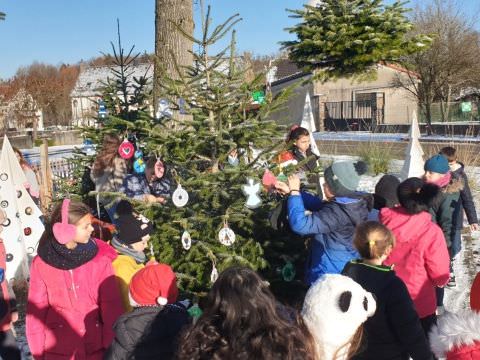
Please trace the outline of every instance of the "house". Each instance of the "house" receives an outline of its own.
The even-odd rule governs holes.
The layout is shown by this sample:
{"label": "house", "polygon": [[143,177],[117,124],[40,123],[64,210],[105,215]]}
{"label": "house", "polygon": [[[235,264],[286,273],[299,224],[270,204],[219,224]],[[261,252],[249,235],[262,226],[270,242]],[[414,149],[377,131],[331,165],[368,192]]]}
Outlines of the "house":
{"label": "house", "polygon": [[11,89],[5,86],[0,88],[0,132],[4,132],[9,130],[14,131],[31,130],[35,125],[38,130],[43,130],[43,113],[34,99],[25,89],[21,88],[12,92]]}
{"label": "house", "polygon": [[417,110],[417,101],[407,89],[399,88],[394,85],[395,80],[399,77],[407,76],[418,79],[417,75],[398,66],[390,64],[377,64],[376,78],[369,81],[353,81],[349,79],[340,79],[323,83],[319,81],[309,81],[313,74],[303,72],[288,60],[282,59],[276,62],[276,74],[275,79],[271,84],[272,93],[274,94],[291,85],[297,85],[284,110],[275,114],[274,118],[280,123],[285,124],[300,123],[303,111],[306,92],[310,93],[317,128],[333,131],[350,130],[371,130],[383,125],[402,125],[410,123],[412,111]]}
{"label": "house", "polygon": [[[72,108],[72,121],[75,126],[94,126],[97,118],[106,114],[104,105],[101,96],[102,88],[111,80],[116,79],[112,70],[116,67],[108,66],[93,66],[89,67],[82,67],[76,83],[70,95]],[[133,65],[128,73],[127,79],[131,85],[127,90],[127,94],[133,94],[134,89],[132,85],[134,84],[134,78],[139,78],[143,77],[147,78],[150,85],[153,83],[153,74],[154,68],[152,63],[144,63],[143,64]]]}

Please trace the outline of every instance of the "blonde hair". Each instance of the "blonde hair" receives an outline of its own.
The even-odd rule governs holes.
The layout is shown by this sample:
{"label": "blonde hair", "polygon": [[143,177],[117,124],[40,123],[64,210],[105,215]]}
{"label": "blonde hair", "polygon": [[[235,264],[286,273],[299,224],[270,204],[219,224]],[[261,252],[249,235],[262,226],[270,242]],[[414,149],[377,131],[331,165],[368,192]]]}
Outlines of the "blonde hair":
{"label": "blonde hair", "polygon": [[361,224],[356,227],[354,238],[354,245],[362,257],[366,259],[372,259],[379,258],[385,254],[387,250],[395,245],[395,238],[392,232],[384,225],[378,222],[372,221],[368,221]]}

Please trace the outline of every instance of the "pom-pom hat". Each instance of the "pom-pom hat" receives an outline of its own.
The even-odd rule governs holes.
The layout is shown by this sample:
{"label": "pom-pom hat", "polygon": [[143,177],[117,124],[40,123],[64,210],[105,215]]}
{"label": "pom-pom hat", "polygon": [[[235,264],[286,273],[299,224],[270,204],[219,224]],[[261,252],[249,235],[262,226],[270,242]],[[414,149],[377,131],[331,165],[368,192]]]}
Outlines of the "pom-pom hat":
{"label": "pom-pom hat", "polygon": [[347,196],[353,192],[355,192],[358,186],[360,180],[360,176],[366,173],[367,169],[367,164],[362,161],[341,161],[333,163],[333,164],[325,169],[324,174],[325,180],[332,192],[337,196]]}
{"label": "pom-pom hat", "polygon": [[165,264],[151,264],[140,270],[133,276],[129,286],[130,296],[136,304],[142,306],[165,305],[169,303],[174,303],[177,299],[178,295],[178,291],[176,283],[176,277],[171,267]]}

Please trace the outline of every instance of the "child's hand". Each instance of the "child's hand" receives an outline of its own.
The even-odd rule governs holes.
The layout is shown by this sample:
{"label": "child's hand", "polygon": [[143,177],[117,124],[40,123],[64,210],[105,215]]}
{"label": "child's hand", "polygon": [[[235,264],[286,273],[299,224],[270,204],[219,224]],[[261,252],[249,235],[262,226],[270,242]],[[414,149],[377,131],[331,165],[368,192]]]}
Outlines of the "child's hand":
{"label": "child's hand", "polygon": [[288,177],[288,185],[290,189],[290,191],[295,191],[293,190],[299,191],[300,189],[300,179],[297,175],[293,174]]}
{"label": "child's hand", "polygon": [[290,188],[289,187],[286,183],[279,181],[277,181],[274,185],[275,189],[279,191],[280,193],[285,194],[289,193],[290,192]]}
{"label": "child's hand", "polygon": [[18,312],[19,311],[13,311],[11,314],[11,322],[13,323],[17,322],[19,317]]}
{"label": "child's hand", "polygon": [[149,194],[145,194],[144,197],[144,201],[150,204],[153,203],[157,202],[157,198],[153,195]]}
{"label": "child's hand", "polygon": [[164,197],[160,196],[156,198],[156,202],[157,202],[161,204],[162,204],[166,203],[166,199]]}
{"label": "child's hand", "polygon": [[480,228],[479,224],[475,223],[471,224],[470,225],[470,229],[473,233],[473,231],[477,231],[480,230]]}

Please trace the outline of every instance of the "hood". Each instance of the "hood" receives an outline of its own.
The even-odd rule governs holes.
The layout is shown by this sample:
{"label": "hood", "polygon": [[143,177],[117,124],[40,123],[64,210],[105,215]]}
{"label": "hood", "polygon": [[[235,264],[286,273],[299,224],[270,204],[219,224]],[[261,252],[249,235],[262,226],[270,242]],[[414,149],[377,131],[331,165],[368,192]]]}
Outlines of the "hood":
{"label": "hood", "polygon": [[99,250],[97,256],[104,256],[108,258],[112,261],[116,259],[118,255],[116,250],[106,242],[99,239],[94,239],[96,243]]}
{"label": "hood", "polygon": [[462,162],[458,162],[458,160],[454,165],[450,165],[450,171],[453,173],[462,172],[464,168],[464,164]]}
{"label": "hood", "polygon": [[437,357],[444,357],[446,353],[456,348],[466,346],[472,345],[476,342],[480,341],[480,312],[477,312],[469,310],[464,310],[456,314],[447,312],[442,316],[438,317],[438,325],[434,326],[429,335],[430,342],[432,351],[436,354]]}
{"label": "hood", "polygon": [[368,198],[360,197],[361,198],[340,197],[336,197],[334,202],[338,204],[350,219],[355,226],[363,222],[368,218],[368,214],[371,209],[371,203]]}
{"label": "hood", "polygon": [[[424,211],[418,214],[412,215],[407,213],[403,207],[398,207],[394,208],[382,208],[380,211],[379,218],[380,222],[387,226],[390,230],[394,231],[398,242],[406,242],[413,238],[417,238],[424,232],[429,230],[431,226],[436,224],[432,224],[432,217],[430,213]],[[420,228],[424,231],[419,231]]]}
{"label": "hood", "polygon": [[452,193],[459,192],[464,189],[464,185],[463,181],[459,175],[455,173],[452,173],[452,178],[449,184],[442,188],[441,187],[441,191],[444,193]]}

